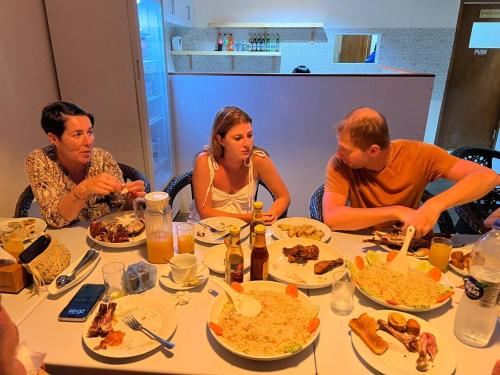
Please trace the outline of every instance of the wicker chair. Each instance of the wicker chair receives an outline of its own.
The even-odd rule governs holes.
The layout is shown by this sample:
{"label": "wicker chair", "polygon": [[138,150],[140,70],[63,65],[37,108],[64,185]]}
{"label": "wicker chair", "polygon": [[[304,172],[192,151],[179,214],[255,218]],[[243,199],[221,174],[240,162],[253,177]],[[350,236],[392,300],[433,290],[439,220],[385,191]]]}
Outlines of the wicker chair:
{"label": "wicker chair", "polygon": [[[322,212],[322,200],[324,192],[324,184],[316,189],[311,198],[310,203],[310,217],[314,219],[319,221],[323,221]],[[447,211],[443,211],[438,220],[438,224],[439,228],[442,233],[451,234],[455,232],[452,219],[450,215]],[[431,193],[425,190],[421,199],[422,203],[433,197]]]}
{"label": "wicker chair", "polygon": [[[170,197],[170,205],[172,205],[178,193],[185,187],[189,186],[191,191],[191,198],[194,199],[194,196],[192,186],[192,171],[189,171],[175,177],[170,181],[165,188],[164,191],[168,193]],[[273,200],[276,200],[274,196],[267,186],[261,181],[259,179],[254,199],[256,200],[258,195],[259,187],[261,186],[268,191],[271,196]],[[287,217],[287,211],[286,209],[280,217],[279,219]]]}
{"label": "wicker chair", "polygon": [[[32,203],[34,199],[34,195],[30,185],[28,185],[19,196],[15,209],[14,217],[28,217]],[[122,163],[117,163],[122,172],[124,181],[133,181],[140,180],[144,181],[146,193],[151,191],[150,183],[144,174],[132,167]]]}
{"label": "wicker chair", "polygon": [[[483,221],[495,210],[500,206],[500,187],[497,187],[480,199],[465,204],[459,205],[454,208],[460,219],[456,225],[456,229],[459,233],[478,234],[482,234],[489,230],[484,226]],[[491,169],[492,167],[493,159],[500,159],[500,151],[479,147],[464,147],[451,152],[454,156],[480,164]]]}

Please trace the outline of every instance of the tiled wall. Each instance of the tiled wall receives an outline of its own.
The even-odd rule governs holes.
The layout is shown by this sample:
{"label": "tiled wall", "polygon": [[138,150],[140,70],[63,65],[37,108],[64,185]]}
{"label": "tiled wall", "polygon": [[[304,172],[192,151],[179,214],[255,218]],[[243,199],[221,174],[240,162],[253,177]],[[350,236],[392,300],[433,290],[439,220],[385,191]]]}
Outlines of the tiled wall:
{"label": "tiled wall", "polygon": [[[227,56],[192,56],[192,70],[189,69],[188,56],[173,56],[170,60],[170,71],[183,72],[223,72],[246,73],[290,73],[297,65],[305,65],[314,73],[331,73],[378,74],[387,72],[379,65],[383,65],[417,72],[432,73],[436,76],[432,99],[442,99],[454,36],[454,29],[449,28],[405,29],[343,29],[326,28],[314,30],[314,42],[311,42],[311,29],[266,29],[272,38],[279,34],[281,41],[280,45],[281,57],[234,57],[234,71],[231,66],[231,58]],[[333,43],[335,34],[347,34],[377,33],[381,35],[377,49],[379,53],[378,64],[333,64]],[[183,50],[214,50],[218,30],[211,28],[170,29],[170,36],[177,35],[183,37]],[[223,29],[222,32],[232,32],[235,40],[247,41],[250,34],[265,31],[258,29]]]}

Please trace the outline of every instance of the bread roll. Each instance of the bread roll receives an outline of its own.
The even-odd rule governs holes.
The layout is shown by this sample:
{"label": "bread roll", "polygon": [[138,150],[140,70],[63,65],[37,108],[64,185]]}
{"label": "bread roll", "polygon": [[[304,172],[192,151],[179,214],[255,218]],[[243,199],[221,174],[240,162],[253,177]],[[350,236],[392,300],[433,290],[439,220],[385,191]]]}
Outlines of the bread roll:
{"label": "bread roll", "polygon": [[350,320],[349,326],[353,332],[357,334],[374,354],[381,355],[387,351],[389,344],[379,336],[376,332],[378,328],[378,324],[376,323],[375,319],[371,317],[368,314],[364,313],[358,317]]}

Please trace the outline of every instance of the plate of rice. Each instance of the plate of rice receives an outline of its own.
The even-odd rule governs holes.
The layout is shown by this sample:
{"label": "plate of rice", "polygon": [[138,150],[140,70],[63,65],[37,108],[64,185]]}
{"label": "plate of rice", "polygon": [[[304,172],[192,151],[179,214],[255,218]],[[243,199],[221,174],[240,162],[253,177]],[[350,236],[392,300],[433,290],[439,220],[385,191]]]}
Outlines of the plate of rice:
{"label": "plate of rice", "polygon": [[434,310],[446,304],[453,294],[453,287],[448,280],[437,267],[432,267],[428,261],[407,257],[409,269],[408,276],[389,268],[386,259],[373,251],[368,251],[366,255],[356,257],[354,263],[346,260],[346,265],[358,290],[368,298],[381,305],[396,310],[411,312],[424,312]]}
{"label": "plate of rice", "polygon": [[208,324],[209,330],[219,344],[236,355],[246,358],[263,361],[276,360],[292,356],[310,346],[319,334],[319,307],[311,302],[308,296],[292,284],[288,285],[269,281],[253,281],[237,284],[243,294],[247,294],[259,300],[262,305],[262,311],[256,317],[245,317],[236,312],[232,303],[225,293],[220,293],[213,301],[209,309]]}

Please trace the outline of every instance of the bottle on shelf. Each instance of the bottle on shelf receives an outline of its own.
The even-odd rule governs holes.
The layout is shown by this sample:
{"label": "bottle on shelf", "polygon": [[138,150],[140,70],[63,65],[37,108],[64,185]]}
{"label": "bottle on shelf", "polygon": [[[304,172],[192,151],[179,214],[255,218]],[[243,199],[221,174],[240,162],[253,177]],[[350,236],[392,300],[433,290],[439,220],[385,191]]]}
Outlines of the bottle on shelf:
{"label": "bottle on shelf", "polygon": [[218,33],[217,42],[217,49],[215,50],[219,51],[222,51],[223,49],[223,41],[221,33]]}
{"label": "bottle on shelf", "polygon": [[259,201],[255,201],[253,204],[252,219],[249,230],[249,239],[250,243],[249,244],[250,248],[253,248],[253,246],[255,238],[255,227],[259,224],[264,224],[263,217],[263,202]]}
{"label": "bottle on shelf", "polygon": [[260,34],[258,38],[258,51],[261,52],[263,51],[264,45],[264,38],[262,34]]}
{"label": "bottle on shelf", "polygon": [[265,51],[267,52],[271,51],[271,43],[270,39],[269,34],[266,33],[265,36]]}
{"label": "bottle on shelf", "polygon": [[265,233],[266,230],[264,225],[260,224],[255,227],[255,242],[252,249],[251,256],[250,277],[251,281],[256,280],[268,280],[269,255],[266,244]]}
{"label": "bottle on shelf", "polygon": [[228,42],[227,49],[229,51],[234,51],[234,39],[232,33],[230,33],[228,38]]}
{"label": "bottle on shelf", "polygon": [[234,281],[241,283],[243,282],[244,266],[244,257],[243,252],[241,247],[240,234],[240,228],[233,225],[230,229],[230,235],[228,239],[226,244],[227,248],[225,259],[225,281],[229,284]]}
{"label": "bottle on shelf", "polygon": [[493,224],[493,229],[481,237],[473,247],[469,269],[469,275],[465,280],[465,292],[458,306],[454,323],[454,332],[458,339],[468,345],[476,347],[483,347],[487,345],[495,330],[497,318],[497,303],[500,293],[500,219],[496,219]]}
{"label": "bottle on shelf", "polygon": [[223,42],[223,51],[228,51],[228,40],[227,35],[228,34],[224,33]]}
{"label": "bottle on shelf", "polygon": [[249,42],[250,46],[250,50],[251,52],[255,52],[256,50],[256,44],[255,44],[256,42],[254,34],[250,34]]}
{"label": "bottle on shelf", "polygon": [[280,38],[279,34],[276,35],[275,44],[275,52],[279,52],[280,50]]}

